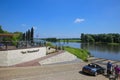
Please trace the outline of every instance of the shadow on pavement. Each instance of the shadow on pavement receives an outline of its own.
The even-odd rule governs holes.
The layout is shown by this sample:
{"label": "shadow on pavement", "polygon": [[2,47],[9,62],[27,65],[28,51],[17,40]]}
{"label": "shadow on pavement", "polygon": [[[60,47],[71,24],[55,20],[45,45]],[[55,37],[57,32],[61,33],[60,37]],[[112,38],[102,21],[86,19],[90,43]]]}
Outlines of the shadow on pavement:
{"label": "shadow on pavement", "polygon": [[79,71],[79,75],[80,74],[88,76],[93,76],[91,75],[90,75],[81,71]]}
{"label": "shadow on pavement", "polygon": [[[80,74],[87,76],[95,77],[95,76],[85,73],[81,71],[79,71],[79,75]],[[106,78],[110,78],[106,75],[102,74],[98,74],[98,75],[102,75],[106,77]]]}

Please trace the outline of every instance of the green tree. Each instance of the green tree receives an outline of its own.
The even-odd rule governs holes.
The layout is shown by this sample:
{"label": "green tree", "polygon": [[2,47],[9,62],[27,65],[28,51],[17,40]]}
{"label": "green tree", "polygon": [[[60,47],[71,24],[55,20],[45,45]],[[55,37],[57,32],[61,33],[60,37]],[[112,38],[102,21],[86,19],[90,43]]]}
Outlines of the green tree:
{"label": "green tree", "polygon": [[26,41],[28,41],[28,31],[26,31]]}
{"label": "green tree", "polygon": [[120,43],[120,34],[116,33],[118,34],[114,33],[104,34],[83,34],[82,32],[81,37],[82,42],[87,42],[85,43],[92,42],[96,42],[109,43]]}
{"label": "green tree", "polygon": [[3,31],[1,24],[0,26],[0,33],[4,33],[4,29]]}
{"label": "green tree", "polygon": [[22,34],[24,33],[20,32],[15,32],[12,34],[15,34],[17,41],[22,40]]}
{"label": "green tree", "polygon": [[81,41],[84,42],[85,42],[85,36],[83,32],[81,35]]}
{"label": "green tree", "polygon": [[106,42],[113,43],[113,36],[110,34],[106,35],[107,37]]}
{"label": "green tree", "polygon": [[29,29],[28,32],[28,36],[27,34],[28,38],[28,41],[32,40],[31,39],[31,33]]}
{"label": "green tree", "polygon": [[22,40],[25,41],[26,40],[26,36],[24,32],[22,35]]}
{"label": "green tree", "polygon": [[31,35],[30,33],[31,37],[31,43],[33,43],[34,37],[34,28],[32,26],[31,31]]}
{"label": "green tree", "polygon": [[90,43],[94,43],[95,42],[94,38],[90,35],[88,35],[88,38]]}
{"label": "green tree", "polygon": [[[57,42],[57,40],[56,38],[46,38],[46,41],[55,42]],[[61,39],[58,40],[59,42],[60,40]]]}
{"label": "green tree", "polygon": [[120,43],[120,34],[113,34],[113,38],[114,42],[119,43]]}

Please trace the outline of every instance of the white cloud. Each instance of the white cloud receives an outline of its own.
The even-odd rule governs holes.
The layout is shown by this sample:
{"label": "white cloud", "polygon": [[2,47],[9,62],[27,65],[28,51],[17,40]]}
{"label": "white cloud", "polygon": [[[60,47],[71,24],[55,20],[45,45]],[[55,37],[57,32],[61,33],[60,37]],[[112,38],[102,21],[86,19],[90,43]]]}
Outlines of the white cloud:
{"label": "white cloud", "polygon": [[36,30],[38,29],[37,26],[30,25],[26,24],[21,24],[22,27],[29,29],[33,28],[32,27]]}
{"label": "white cloud", "polygon": [[21,26],[26,27],[28,25],[24,24],[21,24]]}
{"label": "white cloud", "polygon": [[75,23],[80,23],[84,21],[85,21],[85,19],[77,18],[76,18],[74,22]]}

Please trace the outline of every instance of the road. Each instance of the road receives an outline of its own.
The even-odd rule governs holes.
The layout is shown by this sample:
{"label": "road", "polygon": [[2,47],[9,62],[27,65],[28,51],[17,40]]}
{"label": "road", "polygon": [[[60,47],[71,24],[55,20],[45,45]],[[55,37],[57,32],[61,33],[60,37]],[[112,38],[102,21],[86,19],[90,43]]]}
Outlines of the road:
{"label": "road", "polygon": [[0,80],[109,80],[109,79],[102,75],[95,76],[97,77],[87,75],[82,73],[81,71],[83,66],[87,64],[88,63],[82,62],[77,62],[77,63],[61,64],[48,65],[40,66],[23,67],[14,67],[4,68],[0,68]]}

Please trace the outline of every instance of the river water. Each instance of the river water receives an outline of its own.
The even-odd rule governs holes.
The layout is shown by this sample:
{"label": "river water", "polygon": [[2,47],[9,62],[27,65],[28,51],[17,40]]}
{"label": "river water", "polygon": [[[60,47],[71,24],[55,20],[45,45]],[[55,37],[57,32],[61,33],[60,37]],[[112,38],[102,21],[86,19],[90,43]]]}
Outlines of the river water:
{"label": "river water", "polygon": [[87,49],[91,54],[92,55],[95,57],[108,59],[113,60],[115,60],[120,61],[120,45],[114,45],[100,44],[92,44],[78,43],[72,43],[74,42],[70,43],[72,42],[66,43],[60,42],[62,43],[54,43],[54,45],[66,46],[75,47],[73,48],[78,48]]}

